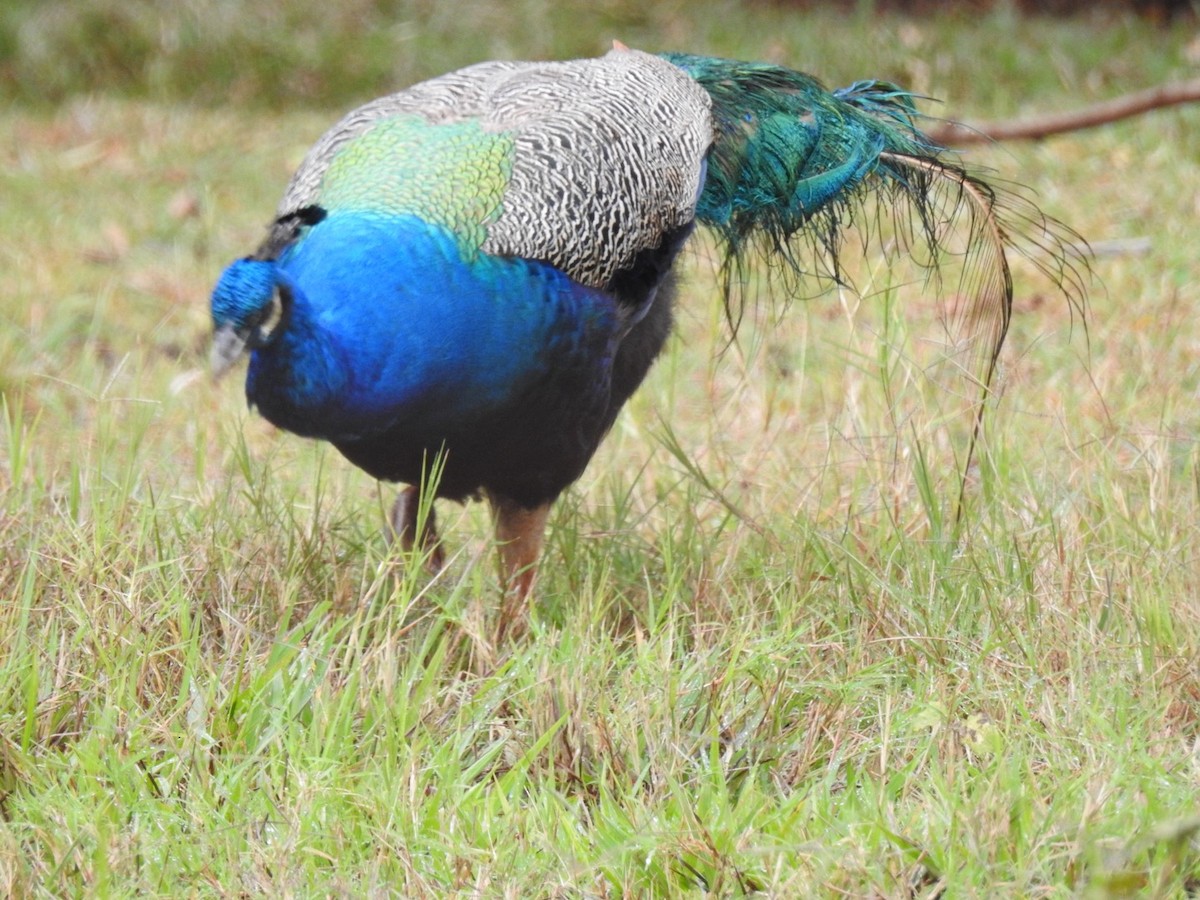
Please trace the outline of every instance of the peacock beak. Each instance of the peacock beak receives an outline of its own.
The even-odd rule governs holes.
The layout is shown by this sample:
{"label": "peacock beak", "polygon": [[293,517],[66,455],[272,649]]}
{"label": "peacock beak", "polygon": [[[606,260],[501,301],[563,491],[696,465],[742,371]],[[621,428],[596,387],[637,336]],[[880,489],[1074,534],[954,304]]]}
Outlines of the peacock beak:
{"label": "peacock beak", "polygon": [[214,379],[220,378],[231,366],[238,361],[246,349],[247,341],[247,336],[236,329],[231,325],[226,324],[217,327],[214,333],[210,359],[211,371]]}

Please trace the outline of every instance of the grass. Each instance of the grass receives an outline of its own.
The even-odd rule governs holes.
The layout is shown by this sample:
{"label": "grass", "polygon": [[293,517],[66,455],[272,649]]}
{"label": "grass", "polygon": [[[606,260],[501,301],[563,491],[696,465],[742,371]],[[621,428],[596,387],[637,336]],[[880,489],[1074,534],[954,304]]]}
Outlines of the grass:
{"label": "grass", "polygon": [[[171,58],[154,49],[121,81],[116,64],[94,74],[98,91],[31,98],[28,48],[2,69],[18,100],[0,112],[0,266],[7,274],[0,313],[0,779],[0,891],[11,896],[186,894],[593,896],[685,894],[948,896],[1180,895],[1200,885],[1196,791],[1200,713],[1200,452],[1196,448],[1200,282],[1193,235],[1200,193],[1196,110],[1177,110],[1032,146],[993,147],[974,158],[1034,188],[1044,206],[1095,241],[1148,237],[1146,253],[1100,255],[1087,332],[1027,266],[1017,271],[1019,303],[965,537],[957,546],[936,537],[954,463],[913,437],[886,404],[885,382],[931,397],[877,333],[888,323],[875,296],[826,295],[773,316],[756,307],[732,350],[702,255],[689,261],[679,334],[581,482],[556,508],[530,636],[493,668],[479,665],[479,608],[499,599],[481,510],[440,509],[454,561],[433,584],[389,553],[378,528],[389,497],[327,448],[276,432],[245,410],[239,383],[207,381],[207,292],[221,265],[254,244],[294,164],[330,119],[323,107],[362,87],[312,63],[305,103],[238,93],[237,78],[269,82],[270,68],[238,74],[224,56],[191,95]],[[599,7],[650,45],[789,59],[836,82],[876,73],[946,96],[964,118],[1063,107],[1186,71],[1187,28],[1157,32],[1130,21],[1025,22],[1005,14],[944,24],[753,7],[721,34],[734,6]],[[475,54],[586,52],[556,31],[529,33],[536,4],[521,5],[512,26],[460,36],[436,7],[414,6],[414,55],[387,68],[366,52],[362,81],[431,73]],[[879,282],[921,326],[920,296],[893,291]],[[282,54],[291,22],[268,32]]]}
{"label": "grass", "polygon": [[110,92],[157,101],[289,110],[301,105],[337,111],[376,94],[486,58],[593,56],[617,39],[648,50],[691,50],[742,58],[796,61],[834,83],[845,84],[864,76],[864,62],[874,77],[888,78],[972,112],[983,105],[1002,113],[1043,91],[1058,93],[1064,101],[1079,93],[1117,92],[1126,84],[1149,85],[1186,65],[1187,26],[1162,30],[1149,23],[1098,12],[1089,20],[1020,19],[1003,4],[982,23],[975,3],[949,9],[934,21],[883,16],[869,2],[826,4],[705,0],[700,5],[682,0],[582,2],[465,0],[453,6],[431,0],[344,0],[334,8],[320,0],[298,0],[251,6],[226,0],[11,0],[0,13],[0,95],[33,105],[56,104],[85,92]]}

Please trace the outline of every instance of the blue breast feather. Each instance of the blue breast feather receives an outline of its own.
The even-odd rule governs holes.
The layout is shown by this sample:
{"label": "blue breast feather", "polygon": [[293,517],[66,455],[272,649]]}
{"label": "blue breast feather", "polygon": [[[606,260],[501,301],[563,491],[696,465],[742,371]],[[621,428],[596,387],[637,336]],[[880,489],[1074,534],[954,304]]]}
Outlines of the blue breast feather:
{"label": "blue breast feather", "polygon": [[463,429],[474,419],[503,412],[548,379],[570,381],[582,400],[605,401],[619,324],[615,301],[607,294],[581,285],[547,263],[477,254],[468,261],[451,233],[415,217],[336,211],[316,225],[278,260],[280,279],[293,295],[283,331],[276,341],[253,352],[246,385],[248,400],[276,425],[310,437],[351,440],[399,428],[411,429],[414,440]]}

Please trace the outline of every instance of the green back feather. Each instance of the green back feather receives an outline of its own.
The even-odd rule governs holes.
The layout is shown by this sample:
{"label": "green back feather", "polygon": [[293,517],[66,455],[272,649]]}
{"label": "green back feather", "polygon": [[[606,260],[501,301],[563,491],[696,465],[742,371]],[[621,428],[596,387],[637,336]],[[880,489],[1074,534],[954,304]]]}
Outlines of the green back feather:
{"label": "green back feather", "polygon": [[468,257],[477,251],[487,237],[487,225],[499,218],[512,167],[514,141],[506,134],[485,132],[474,119],[433,125],[419,115],[401,115],[380,122],[333,158],[322,180],[318,201],[327,211],[352,210],[413,215],[452,232]]}

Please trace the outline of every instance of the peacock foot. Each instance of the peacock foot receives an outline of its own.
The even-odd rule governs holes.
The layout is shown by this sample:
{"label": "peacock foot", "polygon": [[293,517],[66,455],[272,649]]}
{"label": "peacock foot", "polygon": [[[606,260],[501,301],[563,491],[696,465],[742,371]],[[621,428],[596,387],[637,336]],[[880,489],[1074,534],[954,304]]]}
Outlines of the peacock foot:
{"label": "peacock foot", "polygon": [[420,489],[416,486],[408,486],[399,492],[392,508],[389,520],[390,539],[399,541],[401,548],[407,553],[418,552],[422,554],[429,570],[435,574],[445,566],[445,550],[437,533],[435,512],[431,503],[423,522],[419,522]]}
{"label": "peacock foot", "polygon": [[496,631],[496,644],[503,644],[506,639],[515,639],[523,633],[527,624],[528,606],[536,578],[538,560],[543,542],[546,523],[550,509],[549,503],[531,509],[489,492],[488,498],[492,508],[496,531],[504,596],[499,613]]}

